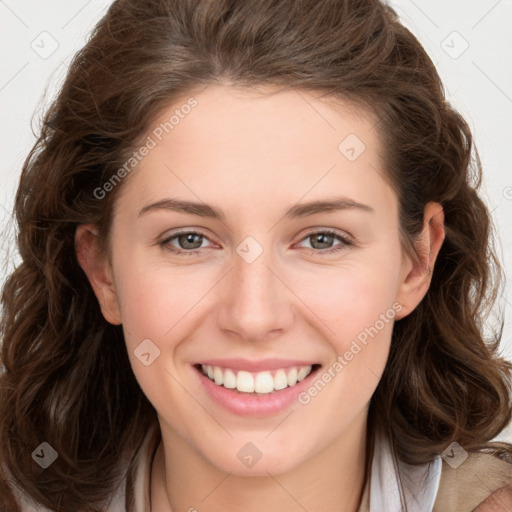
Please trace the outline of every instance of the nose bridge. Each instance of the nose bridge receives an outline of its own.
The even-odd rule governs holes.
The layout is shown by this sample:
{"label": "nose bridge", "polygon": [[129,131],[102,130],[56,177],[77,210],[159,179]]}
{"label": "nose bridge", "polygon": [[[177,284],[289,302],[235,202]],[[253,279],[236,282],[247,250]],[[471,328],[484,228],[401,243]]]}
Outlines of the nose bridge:
{"label": "nose bridge", "polygon": [[234,256],[233,267],[229,275],[219,314],[219,322],[221,328],[237,332],[243,338],[249,340],[260,340],[269,332],[278,329],[284,329],[291,320],[291,306],[287,301],[288,296],[285,285],[276,276],[275,259],[270,248],[265,247],[252,237],[248,237],[237,246]]}

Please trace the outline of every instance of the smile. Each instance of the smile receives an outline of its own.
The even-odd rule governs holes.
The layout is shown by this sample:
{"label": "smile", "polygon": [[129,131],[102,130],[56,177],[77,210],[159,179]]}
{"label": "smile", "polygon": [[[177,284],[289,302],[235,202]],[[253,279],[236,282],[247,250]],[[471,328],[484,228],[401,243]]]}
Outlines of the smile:
{"label": "smile", "polygon": [[269,358],[262,360],[253,360],[242,358],[204,360],[193,364],[194,373],[198,378],[198,382],[205,393],[204,398],[216,407],[235,415],[256,418],[262,418],[280,413],[294,406],[298,406],[297,396],[311,385],[312,381],[322,365],[312,361],[277,358]]}
{"label": "smile", "polygon": [[288,387],[292,387],[303,380],[311,373],[313,366],[295,366],[287,368],[282,368],[258,372],[252,372],[202,364],[201,369],[202,373],[218,386],[244,393],[260,395],[269,394],[282,390]]}

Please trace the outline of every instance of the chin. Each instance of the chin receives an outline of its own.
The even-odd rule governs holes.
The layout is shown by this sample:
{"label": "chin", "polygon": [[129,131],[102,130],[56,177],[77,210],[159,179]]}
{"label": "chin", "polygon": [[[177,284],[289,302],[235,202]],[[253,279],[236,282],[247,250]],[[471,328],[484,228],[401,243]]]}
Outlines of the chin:
{"label": "chin", "polygon": [[268,447],[266,452],[264,448],[258,451],[256,443],[242,443],[241,448],[239,442],[234,450],[230,448],[220,453],[209,454],[208,458],[212,464],[216,466],[219,470],[225,473],[229,473],[235,476],[241,476],[268,477],[268,474],[276,475],[285,473],[293,469],[301,463],[302,459],[299,454],[286,452],[277,448],[272,449]]}

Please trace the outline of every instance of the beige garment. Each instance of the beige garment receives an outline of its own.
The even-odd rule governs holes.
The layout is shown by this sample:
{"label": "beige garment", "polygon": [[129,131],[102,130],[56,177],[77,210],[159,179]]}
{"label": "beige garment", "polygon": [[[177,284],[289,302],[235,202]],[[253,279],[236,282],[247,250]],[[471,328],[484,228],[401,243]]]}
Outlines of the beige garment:
{"label": "beige garment", "polygon": [[[424,512],[472,512],[495,491],[508,486],[512,491],[512,463],[508,463],[493,455],[482,453],[470,453],[464,463],[455,469],[444,461],[437,495],[433,510]],[[370,506],[369,494],[370,485],[367,485],[364,491],[361,504],[357,512],[389,512],[373,510]],[[507,510],[506,505],[498,502],[500,508],[492,509],[497,511]]]}
{"label": "beige garment", "polygon": [[[495,456],[484,453],[470,453],[467,459],[456,469],[444,462],[439,488],[433,512],[471,512],[495,491],[508,486],[512,491],[512,464],[504,461]],[[502,510],[503,506],[495,509]]]}

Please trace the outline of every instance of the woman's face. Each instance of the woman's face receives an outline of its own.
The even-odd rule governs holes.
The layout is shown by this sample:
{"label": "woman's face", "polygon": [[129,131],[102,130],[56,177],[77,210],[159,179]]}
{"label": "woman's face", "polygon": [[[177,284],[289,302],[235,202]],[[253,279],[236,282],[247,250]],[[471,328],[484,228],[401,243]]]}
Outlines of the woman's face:
{"label": "woman's face", "polygon": [[358,442],[364,432],[368,405],[387,361],[393,323],[418,303],[407,279],[414,265],[401,253],[396,195],[385,179],[375,117],[344,103],[331,106],[309,94],[287,90],[268,95],[226,85],[212,85],[162,112],[145,139],[146,146],[117,199],[111,234],[112,286],[98,293],[106,318],[113,323],[122,323],[131,364],[140,386],[158,413],[164,438],[172,439],[223,471],[244,475],[276,474],[297,466],[340,442]]}

